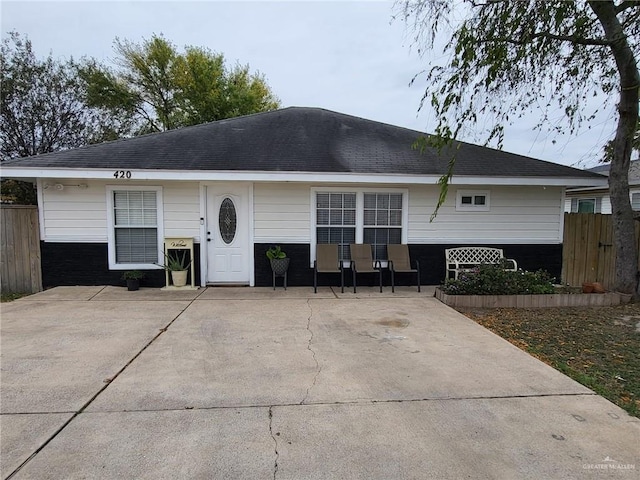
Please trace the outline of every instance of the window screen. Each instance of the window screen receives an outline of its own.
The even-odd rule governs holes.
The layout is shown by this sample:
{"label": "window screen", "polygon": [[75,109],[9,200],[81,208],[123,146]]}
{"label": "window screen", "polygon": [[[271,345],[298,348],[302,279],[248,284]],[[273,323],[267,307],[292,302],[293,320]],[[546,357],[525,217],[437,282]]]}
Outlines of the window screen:
{"label": "window screen", "polygon": [[127,191],[113,191],[115,243],[116,263],[129,263],[133,264],[158,262],[158,255],[159,249],[157,235],[157,195],[155,191]]}

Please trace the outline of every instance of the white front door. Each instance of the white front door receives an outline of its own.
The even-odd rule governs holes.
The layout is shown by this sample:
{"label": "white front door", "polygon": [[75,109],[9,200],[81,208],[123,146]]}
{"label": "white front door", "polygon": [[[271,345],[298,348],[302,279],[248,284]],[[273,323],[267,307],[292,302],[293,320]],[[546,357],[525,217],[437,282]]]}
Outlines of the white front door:
{"label": "white front door", "polygon": [[213,185],[207,187],[207,283],[214,284],[250,284],[250,252],[249,231],[250,223],[249,210],[250,184],[222,183]]}

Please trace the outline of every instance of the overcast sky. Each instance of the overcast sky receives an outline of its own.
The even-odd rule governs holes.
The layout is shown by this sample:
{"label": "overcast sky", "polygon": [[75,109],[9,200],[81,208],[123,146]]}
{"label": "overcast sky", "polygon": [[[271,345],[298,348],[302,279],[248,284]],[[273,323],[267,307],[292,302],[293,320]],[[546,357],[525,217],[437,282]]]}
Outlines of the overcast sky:
{"label": "overcast sky", "polygon": [[[431,58],[420,58],[411,46],[411,36],[401,21],[392,21],[393,3],[388,1],[327,1],[323,2],[237,1],[162,2],[142,1],[1,1],[0,8],[2,35],[14,30],[29,37],[37,54],[42,57],[50,53],[61,58],[89,56],[107,62],[114,57],[113,42],[116,36],[138,42],[155,34],[162,34],[181,49],[186,45],[202,46],[224,54],[228,61],[249,64],[252,71],[260,70],[284,106],[304,106],[319,107],[426,132],[433,131],[434,121],[428,110],[417,113],[424,83],[409,84],[414,75],[427,67]],[[506,130],[504,150],[581,168],[593,166],[598,162],[602,146],[614,132],[614,121],[609,113],[585,133],[574,138],[558,137],[555,144],[547,134],[532,131],[538,117],[525,118]]]}

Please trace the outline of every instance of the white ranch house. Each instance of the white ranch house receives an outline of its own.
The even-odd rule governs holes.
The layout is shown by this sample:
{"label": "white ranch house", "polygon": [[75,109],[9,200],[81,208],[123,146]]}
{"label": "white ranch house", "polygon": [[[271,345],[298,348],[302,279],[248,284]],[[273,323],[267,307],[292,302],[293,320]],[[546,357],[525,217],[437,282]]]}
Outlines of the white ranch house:
{"label": "white ranch house", "polygon": [[271,245],[280,245],[290,258],[289,285],[312,285],[316,243],[341,243],[341,253],[348,262],[348,243],[372,243],[376,257],[384,262],[387,243],[408,243],[412,259],[420,260],[422,284],[438,284],[444,277],[444,249],[464,245],[499,247],[523,269],[545,268],[559,277],[562,260],[563,223],[566,187],[606,187],[606,178],[593,173],[462,142],[454,147],[457,163],[447,199],[433,223],[429,221],[441,192],[436,182],[446,169],[450,152],[418,151],[411,146],[422,133],[318,108],[290,108],[5,162],[2,166],[2,176],[29,180],[37,183],[44,285],[121,284],[122,270],[141,269],[147,271],[146,285],[163,286],[165,276],[156,264],[163,262],[163,240],[168,237],[191,238],[195,246],[196,283],[203,286],[224,284],[271,285],[271,275],[265,252]]}
{"label": "white ranch house", "polygon": [[[565,204],[565,212],[570,213],[594,213],[611,214],[611,202],[608,189],[608,185],[604,186],[590,186],[567,189]],[[628,180],[630,189],[630,199],[633,210],[640,211],[640,159],[631,161]],[[588,169],[588,171],[608,176],[610,164],[604,164]]]}

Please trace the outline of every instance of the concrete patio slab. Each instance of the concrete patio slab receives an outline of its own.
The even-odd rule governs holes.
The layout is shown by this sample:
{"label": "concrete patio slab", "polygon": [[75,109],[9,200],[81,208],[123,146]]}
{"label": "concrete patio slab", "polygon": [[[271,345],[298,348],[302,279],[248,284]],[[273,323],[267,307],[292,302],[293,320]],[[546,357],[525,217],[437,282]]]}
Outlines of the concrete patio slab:
{"label": "concrete patio slab", "polygon": [[[315,296],[310,289],[291,289],[290,298],[269,289],[208,289],[192,300],[168,300],[143,291],[143,301],[118,301],[123,289],[100,289],[103,300],[81,293],[86,301],[20,300],[2,306],[1,441],[3,479],[25,460],[30,459],[12,478],[263,478],[267,479],[513,478],[636,478],[639,467],[640,420],[530,356],[425,293],[386,294],[362,289],[363,297],[337,297],[330,288]],[[59,433],[55,433],[75,411],[76,415]],[[73,299],[73,291],[60,296]]]}
{"label": "concrete patio slab", "polygon": [[526,353],[433,298],[397,298],[392,301],[381,298],[370,298],[365,300],[340,300],[310,303],[312,314],[309,328],[313,333],[311,348],[319,365],[318,373],[305,403],[346,402],[368,400],[398,400],[589,393],[590,390]]}
{"label": "concrete patio slab", "polygon": [[72,417],[72,413],[64,414],[26,414],[0,415],[0,432],[2,441],[0,443],[0,477],[4,478],[17,468],[34,452],[39,448],[61,427]]}
{"label": "concrete patio slab", "polygon": [[88,411],[103,411],[199,408],[300,403],[304,398],[318,367],[308,346],[310,336],[307,325],[311,310],[306,299],[246,301],[242,300],[199,300],[193,303],[170,328],[93,402]]}
{"label": "concrete patio slab", "polygon": [[207,289],[191,290],[165,290],[158,288],[141,288],[136,291],[128,291],[126,287],[106,286],[90,300],[97,301],[133,301],[137,302],[142,301],[190,301],[195,299]]}
{"label": "concrete patio slab", "polygon": [[[107,287],[102,286],[60,286],[21,298],[15,302],[36,301],[84,301],[89,300]],[[8,305],[3,305],[2,307],[3,311]]]}
{"label": "concrete patio slab", "polygon": [[314,295],[312,287],[290,287],[285,291],[281,286],[274,289],[270,287],[214,287],[205,289],[207,290],[198,298],[198,300],[220,300],[233,299],[262,300],[273,299],[277,300],[284,299],[330,298],[335,298],[336,296],[330,287],[319,287],[318,292]]}
{"label": "concrete patio slab", "polygon": [[590,390],[565,376],[432,298],[397,298],[391,304],[388,299],[344,300],[334,299],[314,300],[228,300],[223,303],[199,300],[189,307],[175,324],[133,364],[89,407],[88,411],[138,410],[288,404],[402,400],[567,394],[591,394]]}
{"label": "concrete patio slab", "polygon": [[2,357],[0,403],[1,413],[47,413],[76,411],[92,398],[96,393],[146,345],[187,306],[188,302],[84,302],[48,301],[18,301],[7,304],[2,308],[2,336],[0,342]]}
{"label": "concrete patio slab", "polygon": [[423,298],[434,297],[436,286],[421,286],[421,292],[417,292],[417,287],[403,286],[396,286],[393,293],[390,286],[384,286],[381,293],[378,287],[358,286],[355,295],[353,292],[353,287],[345,287],[345,292],[341,293],[339,288],[333,288],[337,298],[352,299],[381,298]]}
{"label": "concrete patio slab", "polygon": [[[568,479],[637,478],[639,458],[640,424],[629,425],[627,419],[619,416],[619,409],[598,396],[581,396],[569,399],[563,397],[511,398],[444,401],[431,401],[273,407],[272,429],[278,445],[278,480],[317,479],[405,479],[412,478],[435,479]],[[605,464],[605,470],[595,466]]]}
{"label": "concrete patio slab", "polygon": [[147,479],[272,479],[275,459],[275,443],[269,431],[269,408],[215,410],[81,414],[57,437],[16,475],[14,479],[59,479],[64,478]]}

